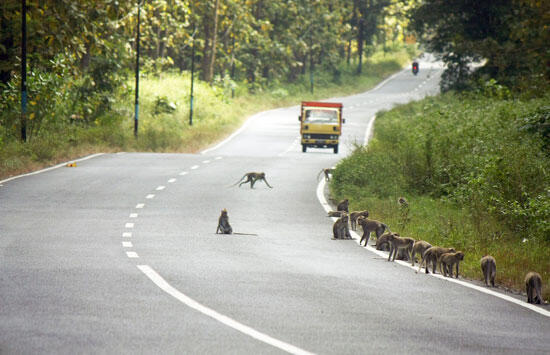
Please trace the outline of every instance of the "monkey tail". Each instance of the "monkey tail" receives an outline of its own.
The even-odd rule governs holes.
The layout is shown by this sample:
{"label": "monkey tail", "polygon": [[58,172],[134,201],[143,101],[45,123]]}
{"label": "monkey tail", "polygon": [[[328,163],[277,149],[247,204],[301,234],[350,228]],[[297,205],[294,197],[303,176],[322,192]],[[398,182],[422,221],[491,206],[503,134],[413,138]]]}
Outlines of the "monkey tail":
{"label": "monkey tail", "polygon": [[323,172],[323,169],[320,169],[322,170],[318,173],[317,178],[318,181],[320,176]]}
{"label": "monkey tail", "polygon": [[238,184],[245,178],[246,174],[244,175],[234,184],[229,187],[237,186],[236,185]]}
{"label": "monkey tail", "polygon": [[257,234],[247,233],[234,232],[231,234],[237,235],[241,235],[254,236],[258,236]]}
{"label": "monkey tail", "polygon": [[387,229],[389,233],[392,233],[390,229],[387,225],[382,223],[382,225],[383,225],[385,229]]}

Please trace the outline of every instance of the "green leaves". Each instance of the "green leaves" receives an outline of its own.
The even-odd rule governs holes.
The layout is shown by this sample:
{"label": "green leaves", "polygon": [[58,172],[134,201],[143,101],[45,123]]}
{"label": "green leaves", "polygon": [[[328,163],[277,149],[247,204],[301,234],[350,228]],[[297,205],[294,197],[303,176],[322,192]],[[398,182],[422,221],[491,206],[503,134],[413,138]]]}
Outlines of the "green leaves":
{"label": "green leaves", "polygon": [[[550,59],[550,54],[543,43],[548,43],[548,32],[546,28],[549,18],[550,5],[547,1],[527,0],[481,1],[462,0],[454,1],[426,0],[414,9],[411,16],[414,29],[429,52],[439,53],[447,65],[442,84],[444,90],[454,89],[463,90],[469,87],[468,80],[473,74],[469,67],[475,60],[484,62],[474,75],[485,80],[492,78],[518,91],[529,90],[535,95],[540,94],[539,86],[548,87],[550,75],[550,69],[546,64]],[[536,78],[538,89],[528,87]]]}
{"label": "green leaves", "polygon": [[394,198],[403,195],[427,196],[451,202],[467,208],[482,229],[488,215],[519,237],[550,241],[548,226],[550,198],[550,157],[543,148],[547,142],[543,132],[547,131],[548,99],[521,101],[501,100],[473,95],[447,95],[437,98],[430,98],[403,106],[378,116],[375,125],[375,136],[367,148],[361,148],[342,161],[334,175],[334,192],[348,196],[350,191],[359,192],[358,196],[375,196],[381,199]]}

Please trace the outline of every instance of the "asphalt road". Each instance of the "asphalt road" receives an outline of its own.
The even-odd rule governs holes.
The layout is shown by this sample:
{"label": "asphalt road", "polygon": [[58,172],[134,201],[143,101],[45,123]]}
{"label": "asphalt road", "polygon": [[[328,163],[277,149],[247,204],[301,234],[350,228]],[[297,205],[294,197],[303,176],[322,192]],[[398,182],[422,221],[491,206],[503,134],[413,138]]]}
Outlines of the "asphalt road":
{"label": "asphalt road", "polygon": [[[229,354],[314,353],[324,354],[433,353],[549,354],[550,348],[550,318],[506,300],[414,271],[358,246],[354,241],[331,241],[331,222],[316,195],[319,170],[333,166],[353,149],[354,144],[363,144],[369,123],[378,110],[436,93],[441,67],[439,63],[421,61],[418,77],[405,69],[378,87],[362,94],[332,100],[344,102],[344,136],[339,155],[330,150],[312,149],[302,154],[299,142],[298,107],[273,110],[252,117],[236,135],[199,155],[131,153],[105,154],[77,162],[77,168],[61,167],[3,182],[0,188],[0,353],[182,353]],[[255,189],[230,187],[247,171],[265,171],[272,190],[259,181]],[[217,219],[222,208],[227,208],[234,231],[250,235],[215,235]]]}

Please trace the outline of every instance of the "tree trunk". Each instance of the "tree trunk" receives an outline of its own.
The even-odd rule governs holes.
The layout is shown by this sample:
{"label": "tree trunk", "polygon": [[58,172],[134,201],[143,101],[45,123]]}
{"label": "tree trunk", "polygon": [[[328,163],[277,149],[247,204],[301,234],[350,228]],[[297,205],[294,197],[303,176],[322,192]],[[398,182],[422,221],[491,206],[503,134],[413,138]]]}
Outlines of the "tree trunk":
{"label": "tree trunk", "polygon": [[362,73],[362,58],[363,54],[364,34],[364,24],[363,17],[361,17],[359,21],[359,26],[358,31],[357,42],[359,59],[358,62],[357,73],[360,74]]}
{"label": "tree trunk", "polygon": [[215,6],[212,20],[212,24],[209,24],[210,21],[205,21],[205,45],[203,61],[203,80],[212,83],[214,73],[214,69],[216,53],[217,38],[218,22],[219,0],[215,0]]}

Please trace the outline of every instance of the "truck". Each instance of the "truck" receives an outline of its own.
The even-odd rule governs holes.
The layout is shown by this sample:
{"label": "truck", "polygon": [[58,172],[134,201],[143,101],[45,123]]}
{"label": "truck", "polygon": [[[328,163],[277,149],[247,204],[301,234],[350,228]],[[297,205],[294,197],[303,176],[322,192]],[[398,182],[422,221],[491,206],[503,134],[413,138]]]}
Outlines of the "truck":
{"label": "truck", "polygon": [[333,148],[334,154],[338,153],[339,140],[342,130],[342,125],[345,121],[342,116],[343,108],[343,103],[325,102],[302,101],[301,106],[300,115],[299,115],[302,152],[306,152],[308,147],[325,148]]}

